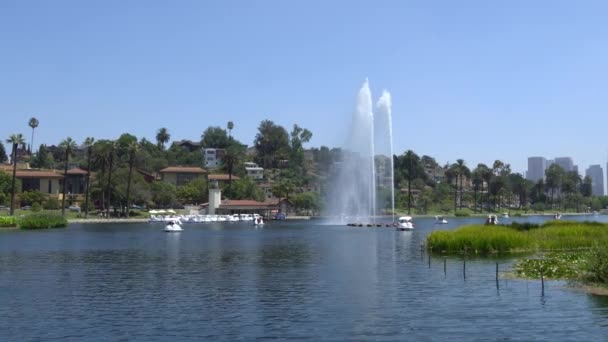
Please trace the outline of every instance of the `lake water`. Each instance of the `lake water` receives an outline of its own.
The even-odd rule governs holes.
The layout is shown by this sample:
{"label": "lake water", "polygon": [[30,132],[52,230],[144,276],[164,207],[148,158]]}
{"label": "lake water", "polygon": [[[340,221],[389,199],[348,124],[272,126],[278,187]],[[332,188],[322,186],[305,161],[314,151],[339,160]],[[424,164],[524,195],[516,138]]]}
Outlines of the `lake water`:
{"label": "lake water", "polygon": [[[574,291],[561,282],[547,282],[543,297],[539,281],[501,279],[497,290],[495,279],[495,260],[467,260],[465,280],[461,257],[448,257],[445,276],[442,257],[431,258],[430,269],[427,254],[421,254],[420,246],[429,232],[436,229],[450,229],[468,222],[482,222],[482,218],[470,219],[450,219],[449,225],[435,226],[432,219],[418,219],[416,232],[398,232],[388,228],[356,228],[321,224],[313,221],[271,222],[261,229],[245,224],[186,224],[182,233],[164,233],[160,224],[96,225],[71,225],[66,229],[38,231],[0,230],[0,341],[114,341],[287,340],[332,341],[354,340],[387,341],[599,341],[608,339],[608,299]],[[501,271],[506,270],[510,260],[499,260]],[[540,221],[545,218],[534,217],[520,220]],[[606,215],[595,219],[606,220]]]}

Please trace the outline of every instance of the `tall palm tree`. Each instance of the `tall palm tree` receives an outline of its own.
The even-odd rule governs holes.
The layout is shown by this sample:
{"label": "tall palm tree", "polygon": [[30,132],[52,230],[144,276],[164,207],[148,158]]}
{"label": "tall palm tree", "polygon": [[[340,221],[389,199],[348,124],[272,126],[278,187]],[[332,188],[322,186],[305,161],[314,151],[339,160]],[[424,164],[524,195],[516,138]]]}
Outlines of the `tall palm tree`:
{"label": "tall palm tree", "polygon": [[85,218],[88,218],[89,206],[90,180],[91,162],[94,139],[93,137],[87,137],[85,140],[84,145],[86,146],[87,150],[87,170],[86,183],[85,204]]}
{"label": "tall palm tree", "polygon": [[139,145],[136,140],[129,145],[127,149],[128,155],[129,161],[128,159],[129,169],[127,182],[126,197],[126,217],[129,218],[130,202],[130,191],[131,185],[132,171],[135,160]]}
{"label": "tall palm tree", "polygon": [[458,175],[460,182],[460,196],[459,209],[462,209],[463,187],[463,179],[462,177],[470,178],[471,173],[470,169],[466,166],[465,162],[462,158],[457,160],[458,170]]}
{"label": "tall palm tree", "polygon": [[60,143],[59,147],[65,151],[64,170],[64,178],[62,184],[62,205],[61,212],[62,216],[65,216],[65,202],[66,194],[67,174],[68,168],[69,158],[72,152],[76,147],[76,143],[70,136]]}
{"label": "tall palm tree", "polygon": [[106,217],[108,218],[110,217],[111,197],[111,192],[112,182],[111,184],[113,166],[114,154],[116,145],[116,141],[111,141],[109,145],[109,152],[108,156],[109,160],[108,177],[107,192],[107,196]]}
{"label": "tall palm tree", "polygon": [[456,214],[458,207],[458,182],[460,173],[460,169],[458,164],[456,163],[452,163],[454,164],[449,165],[448,169],[446,172],[446,177],[448,178],[448,182],[451,182],[452,178],[455,182],[454,193],[454,214]]}
{"label": "tall palm tree", "polygon": [[158,130],[156,136],[157,144],[163,151],[165,147],[165,144],[169,141],[170,137],[170,135],[168,131],[168,129],[163,127]]}
{"label": "tall palm tree", "polygon": [[24,143],[25,139],[21,133],[17,134],[12,134],[6,141],[7,143],[12,144],[12,155],[11,160],[13,164],[13,168],[12,183],[11,192],[10,215],[14,215],[14,202],[16,187],[16,178],[17,156],[17,149],[19,145]]}
{"label": "tall palm tree", "polygon": [[231,187],[232,181],[232,177],[235,167],[240,164],[241,160],[241,151],[237,145],[233,144],[227,148],[225,154],[222,158],[223,166],[226,172],[228,172],[229,180],[228,187]]}
{"label": "tall palm tree", "polygon": [[472,175],[472,179],[474,194],[474,211],[477,212],[477,208],[478,202],[477,195],[481,188],[482,191],[483,189],[483,182],[482,173],[479,165],[473,170]]}
{"label": "tall palm tree", "polygon": [[34,151],[33,152],[34,146],[34,129],[38,127],[39,123],[38,119],[35,118],[35,117],[31,117],[28,124],[32,129],[32,136],[30,144],[30,153],[31,155]]}
{"label": "tall palm tree", "polygon": [[234,123],[232,121],[228,121],[227,125],[228,135],[229,139],[231,136],[231,132],[234,127]]}

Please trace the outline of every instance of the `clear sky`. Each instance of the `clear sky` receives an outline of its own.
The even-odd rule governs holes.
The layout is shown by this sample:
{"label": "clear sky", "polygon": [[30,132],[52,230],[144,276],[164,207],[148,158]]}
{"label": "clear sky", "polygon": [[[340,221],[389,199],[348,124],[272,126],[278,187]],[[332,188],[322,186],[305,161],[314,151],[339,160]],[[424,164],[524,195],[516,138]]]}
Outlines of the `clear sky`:
{"label": "clear sky", "polygon": [[46,1],[0,0],[0,137],[21,131],[30,140],[29,117],[34,116],[40,120],[34,143],[56,144],[68,135],[80,142],[86,137],[114,138],[125,132],[153,140],[157,128],[168,127],[173,139],[198,139],[208,125],[224,126],[229,119],[235,122],[234,136],[251,145],[259,122],[266,118],[288,127],[296,123],[314,132],[310,146],[341,146],[354,107],[357,90],[368,76],[375,101],[385,87],[392,95],[396,153],[409,149],[436,157],[441,164],[463,157],[469,166],[500,159],[511,164],[514,171],[525,172],[528,156],[572,156],[582,171],[590,164],[606,164],[607,153],[608,107],[608,1],[315,1],[229,1]]}

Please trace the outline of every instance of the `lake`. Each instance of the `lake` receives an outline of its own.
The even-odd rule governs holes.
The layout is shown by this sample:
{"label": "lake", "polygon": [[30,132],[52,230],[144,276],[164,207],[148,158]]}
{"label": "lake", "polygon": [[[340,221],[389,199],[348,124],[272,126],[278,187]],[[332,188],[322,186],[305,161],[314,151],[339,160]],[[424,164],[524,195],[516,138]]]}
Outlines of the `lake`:
{"label": "lake", "polygon": [[[102,341],[112,340],[147,341],[237,340],[380,341],[591,341],[608,339],[608,299],[575,291],[562,282],[546,282],[544,296],[538,281],[501,279],[496,287],[494,259],[471,259],[466,261],[466,279],[461,256],[447,257],[445,275],[442,256],[430,258],[420,248],[428,233],[436,229],[451,229],[465,223],[483,222],[483,218],[451,219],[448,225],[435,225],[432,219],[417,219],[415,232],[398,232],[389,228],[357,228],[325,224],[314,221],[273,221],[261,229],[245,223],[185,224],[182,233],[164,233],[162,224],[74,224],[65,229],[37,231],[1,230],[0,238],[0,341]],[[501,271],[506,271],[512,259],[499,259]],[[542,216],[514,220],[543,221]],[[608,219],[585,216],[574,219]]]}

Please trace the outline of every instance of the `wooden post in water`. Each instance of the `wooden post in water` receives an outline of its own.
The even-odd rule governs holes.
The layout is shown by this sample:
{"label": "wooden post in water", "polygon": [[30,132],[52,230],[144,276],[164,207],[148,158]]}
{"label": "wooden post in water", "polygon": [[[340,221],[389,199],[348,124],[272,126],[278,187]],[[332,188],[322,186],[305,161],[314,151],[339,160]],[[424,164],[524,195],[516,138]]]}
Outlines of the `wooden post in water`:
{"label": "wooden post in water", "polygon": [[465,281],[466,279],[466,253],[463,257],[463,277]]}
{"label": "wooden post in water", "polygon": [[428,267],[431,268],[431,256],[429,252],[428,257]]}
{"label": "wooden post in water", "polygon": [[445,276],[447,277],[447,267],[446,269],[447,265],[446,266],[447,262],[447,257],[444,257],[443,263],[444,275]]}
{"label": "wooden post in water", "polygon": [[499,265],[497,261],[496,264],[496,288],[499,289]]}
{"label": "wooden post in water", "polygon": [[421,244],[420,249],[421,257],[421,261],[423,261],[424,246],[425,245]]}
{"label": "wooden post in water", "polygon": [[544,270],[541,268],[540,274],[541,278],[541,296],[544,296]]}

